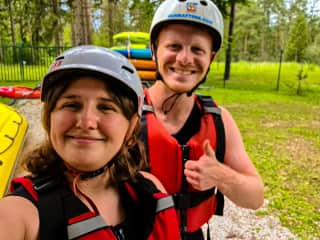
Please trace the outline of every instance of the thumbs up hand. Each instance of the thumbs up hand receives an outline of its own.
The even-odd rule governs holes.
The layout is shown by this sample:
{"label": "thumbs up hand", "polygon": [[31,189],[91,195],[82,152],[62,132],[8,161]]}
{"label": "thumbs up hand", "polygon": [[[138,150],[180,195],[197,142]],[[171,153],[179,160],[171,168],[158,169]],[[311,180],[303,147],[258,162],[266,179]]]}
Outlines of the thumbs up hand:
{"label": "thumbs up hand", "polygon": [[218,162],[215,153],[210,144],[209,140],[204,140],[203,146],[204,154],[197,160],[188,160],[185,164],[185,168],[184,173],[186,177],[188,183],[192,185],[192,187],[200,191],[204,191],[217,186],[218,183],[217,174],[222,164]]}

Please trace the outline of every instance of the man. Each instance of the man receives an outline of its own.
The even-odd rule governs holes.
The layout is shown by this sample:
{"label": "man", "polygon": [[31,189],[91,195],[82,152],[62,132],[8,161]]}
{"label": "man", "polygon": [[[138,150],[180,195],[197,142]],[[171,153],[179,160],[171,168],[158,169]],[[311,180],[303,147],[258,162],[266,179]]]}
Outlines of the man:
{"label": "man", "polygon": [[192,92],[206,79],[210,66],[222,44],[223,36],[223,18],[217,7],[210,0],[165,0],[159,7],[154,15],[150,30],[151,46],[153,55],[157,68],[157,80],[149,89],[145,89],[146,99],[145,110],[142,123],[143,129],[141,136],[147,149],[150,171],[160,179],[167,191],[174,196],[180,222],[182,239],[204,239],[201,226],[207,222],[213,214],[222,214],[223,206],[223,194],[240,207],[255,209],[263,205],[263,183],[256,169],[245,151],[240,132],[230,113],[224,108],[216,106],[215,102],[210,98],[197,96]]}

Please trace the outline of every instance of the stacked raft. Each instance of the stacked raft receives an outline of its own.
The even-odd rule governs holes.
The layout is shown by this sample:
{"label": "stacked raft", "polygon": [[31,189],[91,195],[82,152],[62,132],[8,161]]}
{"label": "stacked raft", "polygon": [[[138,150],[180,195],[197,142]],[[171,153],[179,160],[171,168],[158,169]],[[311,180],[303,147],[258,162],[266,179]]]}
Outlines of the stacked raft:
{"label": "stacked raft", "polygon": [[144,84],[150,85],[148,83],[155,81],[156,75],[156,67],[155,63],[152,58],[151,50],[149,46],[149,34],[142,32],[122,32],[113,36],[113,40],[115,44],[111,49],[123,55],[128,58],[131,63],[135,66],[139,75]]}

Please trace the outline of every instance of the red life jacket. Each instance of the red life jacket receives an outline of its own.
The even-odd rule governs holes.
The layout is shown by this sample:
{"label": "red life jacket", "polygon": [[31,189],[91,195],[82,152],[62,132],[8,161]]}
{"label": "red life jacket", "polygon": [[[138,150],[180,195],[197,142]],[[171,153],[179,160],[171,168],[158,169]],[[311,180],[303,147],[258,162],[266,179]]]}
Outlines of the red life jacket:
{"label": "red life jacket", "polygon": [[[173,240],[180,239],[178,226],[172,198],[166,194],[159,192],[151,182],[141,176],[139,176],[139,183],[128,181],[121,184],[120,191],[120,195],[125,198],[125,205],[129,198],[132,203],[140,204],[139,206],[151,205],[155,203],[155,211],[145,220],[140,223],[145,225],[138,229],[133,226],[133,231],[144,231],[138,236],[129,235],[125,238],[120,232],[116,232],[114,227],[107,225],[101,216],[91,211],[67,188],[65,183],[62,183],[61,178],[38,178],[32,179],[28,177],[22,177],[14,179],[11,186],[12,195],[22,196],[27,198],[35,204],[39,210],[40,222],[40,239],[44,240],[63,239],[95,240],[144,239],[152,240],[165,239],[171,239]],[[133,224],[139,224],[139,218],[132,216],[131,220],[136,220]],[[144,215],[150,214],[150,210],[145,212],[140,213]],[[144,184],[143,188],[136,187]],[[146,196],[138,195],[142,193]],[[124,206],[130,208],[133,206]]]}
{"label": "red life jacket", "polygon": [[[217,191],[213,189],[201,192],[194,189],[186,182],[183,172],[184,168],[184,164],[186,160],[197,160],[204,154],[202,144],[205,139],[209,139],[212,147],[221,155],[219,160],[223,163],[224,153],[224,130],[221,118],[221,110],[215,106],[212,99],[204,96],[197,96],[196,103],[203,113],[201,120],[199,131],[184,145],[180,145],[176,139],[170,135],[161,123],[157,119],[153,111],[147,89],[145,89],[146,101],[142,123],[142,138],[146,145],[150,172],[156,176],[162,183],[168,192],[174,196],[176,207],[178,211],[180,226],[187,227],[187,232],[193,232],[197,230],[211,218],[218,211],[222,216],[223,208],[223,196],[220,192],[217,196]],[[217,148],[217,138],[219,140],[222,150]],[[217,136],[218,132],[216,127],[220,127],[220,136]],[[217,210],[217,197],[219,200],[219,205]],[[185,217],[180,215],[186,215]]]}

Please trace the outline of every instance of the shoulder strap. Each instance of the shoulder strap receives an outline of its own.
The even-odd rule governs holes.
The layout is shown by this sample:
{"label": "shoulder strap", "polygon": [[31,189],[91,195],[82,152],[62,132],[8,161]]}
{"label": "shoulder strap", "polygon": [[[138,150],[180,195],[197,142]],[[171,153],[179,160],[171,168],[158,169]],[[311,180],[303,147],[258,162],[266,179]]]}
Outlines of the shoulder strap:
{"label": "shoulder strap", "polygon": [[145,96],[144,100],[142,116],[141,117],[140,128],[140,132],[139,139],[144,143],[146,154],[147,162],[147,166],[144,167],[143,170],[150,172],[150,168],[148,159],[149,153],[148,141],[147,118],[147,114],[149,113],[153,113],[153,106],[148,104],[148,99],[149,95],[148,94],[147,89],[144,89]]}
{"label": "shoulder strap", "polygon": [[202,104],[204,108],[205,113],[211,113],[213,117],[214,123],[215,121],[216,131],[217,140],[216,143],[217,143],[216,156],[219,161],[223,163],[224,162],[225,148],[225,133],[224,126],[221,115],[221,110],[216,104],[211,96],[196,95]]}
{"label": "shoulder strap", "polygon": [[[211,96],[209,96],[197,95],[197,96],[202,104],[203,104],[204,110],[207,113],[211,113],[216,127],[216,138],[217,136],[216,143],[217,143],[216,156],[219,161],[223,163],[224,162],[225,150],[225,131],[224,126],[221,115],[221,110],[216,104]],[[216,215],[223,215],[224,201],[224,197],[223,195],[219,190],[216,195],[217,199],[217,208],[215,214]]]}
{"label": "shoulder strap", "polygon": [[39,214],[40,222],[40,239],[52,240],[55,239],[67,239],[67,234],[66,230],[67,222],[64,212],[62,197],[63,193],[63,189],[59,187],[61,183],[61,178],[44,178],[34,182],[34,188],[37,192],[39,196],[38,205]]}

